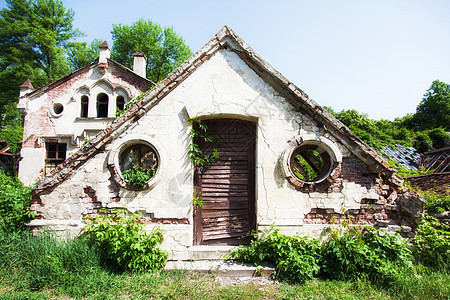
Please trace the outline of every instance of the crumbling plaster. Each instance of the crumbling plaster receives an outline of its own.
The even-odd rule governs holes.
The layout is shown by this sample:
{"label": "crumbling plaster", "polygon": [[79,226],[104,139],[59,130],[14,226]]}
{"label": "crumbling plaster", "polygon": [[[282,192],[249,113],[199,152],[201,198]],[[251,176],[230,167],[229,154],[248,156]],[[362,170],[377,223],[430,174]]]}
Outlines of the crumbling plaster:
{"label": "crumbling plaster", "polygon": [[[280,158],[288,146],[288,141],[305,134],[323,136],[333,142],[344,158],[355,158],[348,150],[332,136],[328,134],[308,116],[295,111],[294,107],[243,62],[239,56],[230,50],[223,49],[218,51],[160,102],[104,149],[100,149],[98,153],[72,174],[70,178],[54,188],[50,194],[42,194],[40,198],[41,204],[35,208],[44,220],[34,220],[43,224],[52,224],[61,220],[67,220],[67,224],[77,224],[81,230],[83,213],[82,194],[85,187],[92,188],[103,207],[125,206],[132,211],[141,211],[151,215],[155,218],[188,218],[188,224],[162,224],[166,231],[164,247],[171,250],[171,259],[188,259],[187,247],[192,245],[193,219],[192,215],[193,169],[187,154],[190,126],[187,121],[189,117],[211,118],[231,117],[251,120],[257,123],[256,172],[256,207],[258,229],[275,223],[284,231],[302,230],[311,231],[323,229],[326,224],[304,224],[304,217],[314,208],[326,208],[341,212],[350,209],[358,209],[363,198],[378,199],[375,184],[371,185],[343,181],[339,192],[316,192],[306,193],[298,190],[288,182],[281,171]],[[111,201],[117,197],[116,187],[108,169],[108,157],[129,135],[148,136],[150,140],[158,141],[155,147],[165,158],[158,183],[150,189],[142,191],[131,191],[119,187],[119,202]]]}

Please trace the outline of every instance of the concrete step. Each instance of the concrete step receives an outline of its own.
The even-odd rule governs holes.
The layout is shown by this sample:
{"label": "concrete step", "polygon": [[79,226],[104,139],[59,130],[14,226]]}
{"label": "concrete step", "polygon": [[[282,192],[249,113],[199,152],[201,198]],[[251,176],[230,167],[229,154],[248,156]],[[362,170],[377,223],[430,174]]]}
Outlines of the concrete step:
{"label": "concrete step", "polygon": [[217,276],[222,277],[234,277],[232,278],[241,277],[270,277],[275,270],[276,269],[268,265],[257,267],[250,264],[246,264],[233,261],[215,260],[197,260],[193,261],[168,261],[165,267],[166,270],[188,270],[204,272],[210,272],[217,273]]}
{"label": "concrete step", "polygon": [[234,246],[222,246],[198,245],[200,246],[195,246],[189,247],[188,251],[189,253],[189,259],[194,260],[225,260],[229,254],[229,250],[235,248]]}

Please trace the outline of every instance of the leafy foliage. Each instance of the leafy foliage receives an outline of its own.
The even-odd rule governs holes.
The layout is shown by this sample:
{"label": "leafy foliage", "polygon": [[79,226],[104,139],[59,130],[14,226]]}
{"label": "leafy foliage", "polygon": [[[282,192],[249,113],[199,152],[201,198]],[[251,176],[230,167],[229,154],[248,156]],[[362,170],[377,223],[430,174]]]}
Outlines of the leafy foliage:
{"label": "leafy foliage", "polygon": [[[294,165],[292,168],[295,174],[299,179],[307,181],[313,181],[319,174],[322,170],[323,166],[323,160],[319,152],[315,150],[305,150],[307,151],[302,151],[294,157]],[[316,170],[312,167],[315,166]]]}
{"label": "leafy foliage", "polygon": [[318,239],[312,239],[298,235],[294,236],[289,236],[280,234],[279,229],[273,228],[270,230],[264,230],[261,237],[257,239],[257,234],[253,234],[255,238],[248,247],[241,246],[237,248],[230,253],[230,257],[246,262],[252,262],[258,265],[264,262],[275,264],[276,267],[277,277],[294,282],[304,282],[313,278],[318,274],[320,267],[319,263],[320,259],[320,243]]}
{"label": "leafy foliage", "polygon": [[374,231],[370,229],[364,230],[356,227],[352,227],[342,233],[340,230],[330,230],[330,236],[329,241],[323,244],[322,251],[322,263],[321,276],[331,279],[355,279],[366,276],[372,280],[391,280],[395,279],[398,272],[396,267],[400,265],[404,267],[412,264],[412,256],[407,243],[403,242],[400,237],[392,235],[384,235],[379,231]]}
{"label": "leafy foliage", "polygon": [[434,192],[435,191],[419,191],[420,194],[424,197],[426,201],[424,206],[425,210],[431,213],[438,213],[448,211],[450,211],[450,191],[447,191],[447,193],[442,194]]}
{"label": "leafy foliage", "polygon": [[113,44],[111,56],[113,59],[126,66],[132,69],[133,61],[133,53],[139,51],[144,52],[148,59],[147,64],[147,78],[153,82],[157,83],[164,78],[180,64],[186,60],[192,53],[181,37],[176,34],[173,28],[163,28],[159,25],[149,20],[142,19],[130,25],[113,25],[112,35],[113,39]]}
{"label": "leafy foliage", "polygon": [[[197,166],[202,166],[206,163],[211,163],[219,159],[219,153],[218,149],[219,143],[216,139],[207,133],[207,126],[202,121],[195,117],[193,118],[189,118],[188,121],[191,125],[191,129],[189,134],[192,139],[192,141],[189,147],[188,154],[193,164]],[[212,152],[209,154],[204,154],[200,148],[199,145],[195,143],[195,139],[199,139],[212,145]]]}
{"label": "leafy foliage", "polygon": [[0,171],[0,235],[10,232],[19,231],[25,229],[25,223],[29,221],[34,216],[30,210],[31,200],[31,192],[32,188],[24,186],[17,177],[8,176],[2,171]]}
{"label": "leafy foliage", "polygon": [[28,77],[35,85],[40,86],[50,82],[70,72],[64,52],[70,40],[80,35],[80,31],[73,29],[72,25],[74,13],[70,10],[65,9],[61,1],[55,0],[7,0],[7,8],[0,10],[0,99],[7,102],[1,103],[1,112],[10,100],[17,99],[18,88]]}
{"label": "leafy foliage", "polygon": [[156,168],[152,168],[147,170],[144,170],[141,166],[137,166],[137,167],[126,170],[122,172],[122,175],[125,180],[134,186],[139,188],[144,187],[149,180],[155,175],[157,170]]}
{"label": "leafy foliage", "polygon": [[69,288],[74,282],[80,282],[80,284],[88,284],[92,276],[96,276],[100,271],[100,261],[97,248],[94,248],[84,241],[76,239],[68,239],[60,237],[56,237],[54,233],[47,231],[41,232],[39,235],[35,236],[25,230],[24,232],[11,233],[0,238],[0,267],[4,276],[12,283],[18,283],[18,287],[22,289],[38,290],[45,287],[53,287],[57,285],[65,286]]}
{"label": "leafy foliage", "polygon": [[231,252],[230,256],[241,261],[254,263],[258,265],[264,262],[275,264],[278,278],[294,282],[301,282],[317,277],[341,280],[364,278],[369,278],[373,280],[388,280],[397,278],[399,267],[406,268],[412,268],[412,255],[408,244],[397,235],[384,234],[380,231],[369,228],[363,229],[355,227],[344,229],[329,229],[328,240],[320,244],[320,240],[297,236],[288,236],[280,234],[278,229],[264,230],[260,239],[252,241],[250,246],[241,246]]}
{"label": "leafy foliage", "polygon": [[425,94],[422,100],[416,109],[416,113],[404,123],[410,128],[418,130],[428,130],[441,127],[446,130],[450,130],[450,85],[439,80],[435,80]]}
{"label": "leafy foliage", "polygon": [[163,241],[163,231],[158,227],[154,227],[149,234],[143,228],[143,224],[138,222],[140,214],[126,215],[123,211],[117,210],[109,214],[99,214],[96,218],[92,218],[90,223],[83,230],[81,237],[89,241],[98,247],[101,252],[101,259],[108,265],[112,266],[121,271],[126,270],[142,272],[145,271],[157,271],[164,267],[168,253],[157,246]]}
{"label": "leafy foliage", "polygon": [[450,145],[450,135],[446,133],[444,129],[440,127],[429,129],[410,129],[406,124],[411,117],[406,117],[392,121],[386,120],[375,120],[369,119],[367,115],[359,113],[355,110],[343,110],[337,113],[330,108],[327,108],[333,115],[345,125],[363,141],[368,145],[376,149],[380,149],[385,146],[395,147],[396,143],[406,146],[412,146],[422,153],[437,148],[441,148]]}
{"label": "leafy foliage", "polygon": [[86,42],[73,42],[69,43],[67,49],[68,55],[67,57],[70,68],[74,70],[84,66],[98,57],[99,47],[103,42],[99,39],[94,39],[94,41],[88,46]]}
{"label": "leafy foliage", "polygon": [[147,92],[140,94],[134,98],[126,102],[123,110],[117,109],[116,108],[116,112],[115,117],[117,118],[121,116],[134,105],[147,94],[150,90],[147,91]]}
{"label": "leafy foliage", "polygon": [[440,222],[436,219],[426,215],[417,229],[414,244],[414,256],[424,265],[436,269],[444,269],[448,271],[450,268],[450,225]]}

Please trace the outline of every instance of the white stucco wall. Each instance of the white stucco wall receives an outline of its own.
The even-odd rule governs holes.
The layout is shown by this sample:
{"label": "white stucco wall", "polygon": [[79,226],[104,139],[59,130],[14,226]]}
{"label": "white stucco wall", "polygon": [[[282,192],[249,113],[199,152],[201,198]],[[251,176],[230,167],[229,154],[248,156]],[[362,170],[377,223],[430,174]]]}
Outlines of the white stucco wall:
{"label": "white stucco wall", "polygon": [[[66,220],[72,224],[81,224],[82,210],[81,199],[84,187],[90,187],[96,191],[96,197],[107,206],[123,205],[133,211],[137,210],[153,213],[155,218],[189,218],[189,224],[163,225],[166,230],[164,248],[171,250],[171,259],[189,259],[188,248],[193,244],[193,210],[191,201],[193,192],[193,169],[186,152],[190,143],[188,118],[197,116],[208,118],[232,117],[253,120],[257,123],[256,174],[256,205],[257,225],[259,229],[274,223],[287,232],[321,230],[325,225],[303,225],[304,216],[314,208],[334,208],[337,212],[360,207],[360,200],[365,197],[378,197],[375,192],[355,183],[344,183],[341,193],[303,193],[295,189],[283,176],[280,165],[280,158],[288,146],[287,142],[300,135],[309,134],[320,135],[319,130],[309,117],[300,114],[277,92],[267,84],[234,53],[227,50],[220,50],[200,67],[144,116],[102,152],[89,160],[68,179],[54,189],[51,194],[41,195],[43,205],[40,209],[45,221],[39,221],[50,225],[55,220]],[[114,195],[110,188],[110,173],[107,168],[108,155],[131,136],[146,136],[160,153],[162,158],[158,182],[153,188],[143,191],[131,191],[121,188],[119,203],[111,203],[111,199]],[[329,140],[334,143],[344,157],[351,155],[349,151],[331,136],[325,135]]]}

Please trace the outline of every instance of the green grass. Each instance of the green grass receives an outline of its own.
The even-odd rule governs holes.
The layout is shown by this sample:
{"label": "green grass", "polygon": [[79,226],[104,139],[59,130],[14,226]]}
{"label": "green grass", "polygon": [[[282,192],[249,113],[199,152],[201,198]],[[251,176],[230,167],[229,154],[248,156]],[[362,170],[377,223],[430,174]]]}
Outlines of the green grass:
{"label": "green grass", "polygon": [[163,271],[155,273],[115,273],[101,263],[97,249],[93,248],[81,239],[73,239],[56,238],[52,233],[45,233],[38,238],[26,233],[0,236],[0,299],[163,299],[422,299],[450,299],[450,275],[447,270],[435,271],[419,266],[404,271],[394,281],[389,283],[360,278],[346,281],[338,280],[308,280],[301,284],[290,284],[283,282],[277,284],[263,285],[254,284],[222,286],[215,281],[215,274],[183,271]]}

